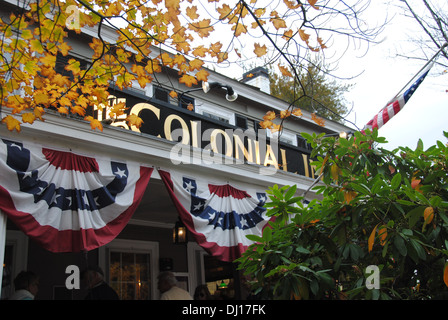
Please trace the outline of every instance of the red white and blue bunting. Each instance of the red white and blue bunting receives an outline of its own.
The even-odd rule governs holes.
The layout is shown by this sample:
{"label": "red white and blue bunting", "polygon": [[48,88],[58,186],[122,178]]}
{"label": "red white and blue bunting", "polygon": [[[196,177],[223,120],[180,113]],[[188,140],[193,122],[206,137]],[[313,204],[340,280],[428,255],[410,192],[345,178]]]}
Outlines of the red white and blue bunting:
{"label": "red white and blue bunting", "polygon": [[159,170],[160,175],[165,184],[183,222],[194,236],[198,244],[211,254],[223,261],[232,261],[240,256],[253,242],[247,239],[246,235],[252,234],[261,236],[263,229],[271,218],[266,216],[266,210],[263,206],[267,198],[265,191],[249,190],[240,190],[225,182],[216,184],[212,184],[200,179],[191,177],[172,171]]}
{"label": "red white and blue bunting", "polygon": [[122,163],[100,158],[82,156],[73,153],[48,149],[41,146],[2,139],[0,143],[0,209],[27,235],[39,243],[46,249],[53,252],[75,252],[91,250],[108,243],[116,237],[126,225],[138,206],[147,187],[153,168],[145,167],[133,162]]}
{"label": "red white and blue bunting", "polygon": [[[37,144],[0,139],[0,210],[27,235],[46,249],[53,252],[76,252],[93,250],[110,242],[118,235],[127,224],[140,203],[154,169],[131,161],[119,162],[102,157],[92,157],[42,147]],[[226,182],[213,183],[173,171],[158,170],[182,220],[201,247],[222,261],[232,261],[240,256],[252,243],[246,236],[250,234],[261,235],[270,218],[266,216],[266,210],[263,206],[267,198],[265,190],[259,190],[235,188]]]}

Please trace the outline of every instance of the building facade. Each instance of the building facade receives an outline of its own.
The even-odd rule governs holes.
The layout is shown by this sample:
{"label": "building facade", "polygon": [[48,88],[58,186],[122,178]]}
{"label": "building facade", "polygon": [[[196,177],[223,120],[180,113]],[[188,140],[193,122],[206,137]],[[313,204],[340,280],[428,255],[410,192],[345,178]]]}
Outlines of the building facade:
{"label": "building facade", "polygon": [[[121,90],[110,85],[111,104],[125,102],[129,112],[140,116],[144,122],[140,128],[130,127],[124,121],[107,119],[107,110],[94,108],[88,112],[104,123],[104,131],[92,130],[89,124],[80,118],[47,112],[45,121],[23,126],[20,134],[8,131],[4,125],[0,125],[0,135],[5,158],[18,144],[33,153],[34,148],[44,151],[45,159],[51,158],[48,154],[69,154],[71,158],[124,163],[131,162],[149,170],[148,181],[143,186],[141,197],[129,218],[116,233],[92,250],[64,250],[57,252],[47,249],[57,244],[43,244],[47,228],[38,237],[5,209],[2,213],[0,248],[4,257],[1,299],[7,299],[13,292],[13,278],[22,270],[30,270],[40,275],[40,286],[36,299],[84,299],[85,289],[70,289],[66,282],[70,275],[67,267],[74,266],[81,270],[89,265],[98,265],[104,270],[106,280],[118,293],[121,299],[158,299],[157,276],[160,271],[169,270],[175,273],[181,286],[188,290],[192,296],[197,285],[206,284],[213,295],[222,298],[244,299],[246,295],[243,278],[231,260],[248,245],[244,240],[237,240],[236,249],[230,253],[219,244],[220,238],[232,237],[222,234],[204,236],[189,217],[185,218],[185,205],[175,189],[175,174],[197,182],[214,186],[223,186],[244,192],[246,199],[254,192],[266,191],[272,185],[297,185],[298,195],[307,190],[317,177],[311,164],[309,145],[300,137],[300,132],[336,134],[350,129],[343,125],[327,120],[325,128],[316,125],[305,110],[303,117],[290,119],[284,123],[284,130],[280,136],[259,129],[258,124],[267,110],[285,110],[290,104],[270,95],[266,90],[265,72],[257,71],[263,79],[247,83],[210,71],[209,83],[221,84],[206,93],[202,88],[188,88],[178,83],[175,71],[166,69],[158,77],[158,81],[142,89],[137,85],[131,89]],[[82,37],[94,37],[98,30],[85,29],[81,35],[70,38],[71,56],[88,62],[90,52]],[[239,221],[226,229],[224,221],[216,217],[214,224],[209,220],[207,232],[212,234],[214,230],[229,232],[234,228],[249,230],[255,218],[238,216]],[[173,231],[179,221],[187,226],[186,243],[173,243]],[[37,190],[34,194],[35,206],[46,200],[49,208],[57,203],[58,188],[48,202]],[[9,182],[6,175],[0,175],[1,190],[8,190]],[[171,98],[169,94],[172,85],[183,94],[177,99]],[[230,86],[238,95],[237,100],[227,99]],[[112,36],[106,28],[102,33],[105,39]],[[260,232],[267,222],[266,218],[255,232]],[[73,207],[71,200],[66,197],[64,204]],[[1,108],[2,117],[9,113],[6,108]],[[65,57],[60,58],[58,66],[63,67]],[[306,196],[310,199],[316,196],[311,190]],[[93,205],[92,198],[84,203]],[[79,238],[89,237],[88,233]]]}

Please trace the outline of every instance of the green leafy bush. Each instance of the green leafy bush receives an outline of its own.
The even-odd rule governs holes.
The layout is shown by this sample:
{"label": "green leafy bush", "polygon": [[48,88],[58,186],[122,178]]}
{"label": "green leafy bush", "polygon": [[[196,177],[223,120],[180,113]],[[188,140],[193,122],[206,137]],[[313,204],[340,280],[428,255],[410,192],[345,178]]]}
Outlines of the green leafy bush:
{"label": "green leafy bush", "polygon": [[[255,242],[238,261],[241,270],[252,279],[253,293],[261,298],[272,299],[436,299],[444,297],[448,283],[448,269],[446,263],[448,256],[448,147],[440,141],[425,151],[420,140],[415,150],[401,147],[391,151],[377,147],[386,140],[375,131],[363,134],[357,132],[349,139],[303,134],[313,148],[312,155],[317,172],[322,173],[321,180],[313,189],[322,197],[304,205],[304,198],[296,195],[296,186],[272,187],[268,190],[270,201],[266,205],[268,214],[277,218],[264,229],[262,237],[249,236]],[[366,274],[366,268],[372,264],[380,268],[379,289],[367,289],[366,282],[370,274]]]}

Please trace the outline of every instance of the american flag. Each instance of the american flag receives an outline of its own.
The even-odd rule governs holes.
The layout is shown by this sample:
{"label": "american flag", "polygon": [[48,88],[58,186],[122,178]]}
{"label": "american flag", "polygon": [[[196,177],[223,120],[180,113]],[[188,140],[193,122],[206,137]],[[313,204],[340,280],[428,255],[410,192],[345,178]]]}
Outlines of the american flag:
{"label": "american flag", "polygon": [[428,67],[427,67],[421,76],[403,93],[399,95],[395,98],[389,103],[377,114],[367,123],[361,132],[364,133],[366,129],[370,129],[371,131],[374,129],[379,129],[385,124],[393,117],[402,110],[405,105],[416,90],[423,81],[429,72],[432,66],[432,64]]}
{"label": "american flag", "polygon": [[0,209],[26,234],[48,250],[54,252],[74,252],[91,250],[108,243],[115,238],[128,222],[140,202],[154,168],[145,167],[133,162],[118,162],[103,158],[88,157],[70,152],[50,149],[34,144],[1,139],[0,146]]}
{"label": "american flag", "polygon": [[239,257],[253,242],[245,237],[250,234],[261,236],[263,229],[268,223],[271,218],[266,216],[266,210],[263,206],[267,199],[265,191],[249,190],[243,190],[236,188],[225,182],[212,183],[205,180],[187,176],[177,172],[159,170],[160,175],[165,184],[183,222],[196,239],[197,243],[212,255],[223,261],[232,261]]}

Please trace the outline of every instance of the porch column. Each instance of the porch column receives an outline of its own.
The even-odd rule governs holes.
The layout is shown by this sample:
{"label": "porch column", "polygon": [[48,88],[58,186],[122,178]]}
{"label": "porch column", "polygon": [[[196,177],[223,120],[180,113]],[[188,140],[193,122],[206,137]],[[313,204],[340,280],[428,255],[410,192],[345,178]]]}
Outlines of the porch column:
{"label": "porch column", "polygon": [[[5,213],[3,213],[0,209],[0,260],[1,264],[0,273],[0,288],[2,288],[3,268],[5,250],[6,242],[6,232],[7,218]],[[1,292],[0,290],[0,294],[1,296]]]}

